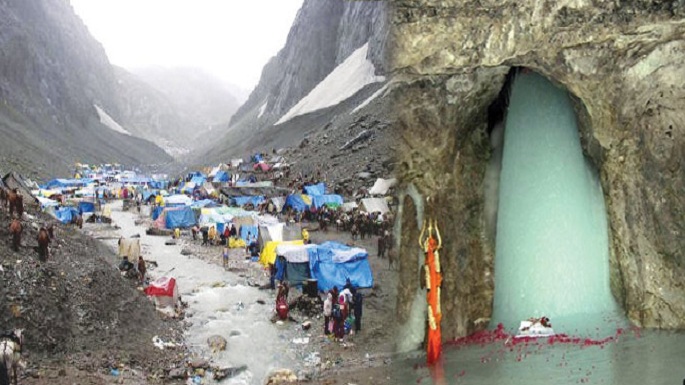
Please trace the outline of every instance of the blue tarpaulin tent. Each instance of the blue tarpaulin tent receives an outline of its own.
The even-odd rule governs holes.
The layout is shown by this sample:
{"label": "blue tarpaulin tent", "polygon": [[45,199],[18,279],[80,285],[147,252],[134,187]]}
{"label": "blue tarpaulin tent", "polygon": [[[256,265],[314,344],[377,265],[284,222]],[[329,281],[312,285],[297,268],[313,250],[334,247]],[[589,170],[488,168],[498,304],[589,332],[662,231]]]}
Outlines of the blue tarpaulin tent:
{"label": "blue tarpaulin tent", "polygon": [[164,210],[165,207],[159,206],[155,206],[152,211],[152,219],[156,221]]}
{"label": "blue tarpaulin tent", "polygon": [[234,197],[230,199],[234,202],[235,206],[242,206],[246,204],[250,203],[256,206],[264,202],[265,198],[262,196],[243,196],[239,197]]}
{"label": "blue tarpaulin tent", "polygon": [[79,202],[79,210],[83,213],[90,213],[95,212],[95,204],[92,202],[83,201]]}
{"label": "blue tarpaulin tent", "polygon": [[326,242],[316,247],[308,249],[311,276],[318,280],[318,290],[325,291],[332,289],[335,285],[340,289],[344,286],[348,278],[355,287],[368,288],[373,286],[373,278],[370,266],[368,260],[368,254],[364,249],[354,248],[335,242]]}
{"label": "blue tarpaulin tent", "polygon": [[169,184],[169,181],[163,180],[152,180],[149,184],[150,187],[154,189],[167,189]]}
{"label": "blue tarpaulin tent", "polygon": [[204,176],[194,176],[191,180],[190,182],[194,183],[197,186],[201,186],[205,183],[206,179]]}
{"label": "blue tarpaulin tent", "polygon": [[184,228],[188,228],[194,226],[196,222],[194,213],[191,207],[187,206],[181,206],[171,209],[167,209],[165,213],[166,217],[166,229]]}
{"label": "blue tarpaulin tent", "polygon": [[317,209],[320,208],[326,204],[330,204],[343,205],[343,198],[339,195],[313,195],[312,198],[312,203]]}
{"label": "blue tarpaulin tent", "polygon": [[297,194],[292,194],[287,196],[284,204],[283,209],[290,207],[296,211],[305,211],[310,205],[304,200],[307,195]]}
{"label": "blue tarpaulin tent", "polygon": [[230,176],[226,171],[220,170],[215,175],[213,181],[218,182],[227,182],[230,180]]}
{"label": "blue tarpaulin tent", "polygon": [[325,184],[323,182],[313,185],[308,185],[304,187],[304,189],[307,195],[313,196],[317,196],[324,195],[326,189]]}
{"label": "blue tarpaulin tent", "polygon": [[202,200],[194,201],[191,205],[192,208],[197,208],[214,207],[219,205],[214,201],[210,199],[206,199]]}
{"label": "blue tarpaulin tent", "polygon": [[69,223],[71,222],[73,218],[78,217],[79,213],[77,209],[73,207],[62,207],[56,210],[55,211],[55,215],[58,220],[62,223],[64,224]]}
{"label": "blue tarpaulin tent", "polygon": [[85,179],[54,179],[48,182],[40,188],[47,189],[57,189],[82,187],[88,184],[93,182],[93,180],[84,178]]}
{"label": "blue tarpaulin tent", "polygon": [[247,242],[247,238],[248,232],[252,235],[253,239],[256,241],[258,237],[258,227],[253,225],[242,225],[240,228],[240,236],[243,240]]}

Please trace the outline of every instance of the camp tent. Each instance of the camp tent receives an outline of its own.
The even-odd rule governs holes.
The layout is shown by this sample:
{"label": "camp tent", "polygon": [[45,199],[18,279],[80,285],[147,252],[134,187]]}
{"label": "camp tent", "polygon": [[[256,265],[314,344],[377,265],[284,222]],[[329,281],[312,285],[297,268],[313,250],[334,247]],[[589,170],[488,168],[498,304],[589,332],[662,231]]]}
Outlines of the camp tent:
{"label": "camp tent", "polygon": [[232,203],[233,201],[234,206],[239,206],[237,207],[243,206],[247,204],[251,204],[255,206],[255,207],[265,201],[265,198],[262,196],[242,196],[238,197],[235,197],[231,198]]}
{"label": "camp tent", "polygon": [[393,178],[387,179],[378,178],[375,182],[372,188],[369,190],[369,194],[374,195],[386,195],[389,190],[397,184],[397,179]]}
{"label": "camp tent", "polygon": [[305,186],[304,189],[307,195],[314,196],[323,195],[326,193],[326,189],[325,185],[322,181],[321,183],[310,185]]}
{"label": "camp tent", "polygon": [[220,170],[214,176],[213,182],[226,182],[230,181],[230,176],[226,171]]}
{"label": "camp tent", "polygon": [[269,199],[272,204],[274,205],[277,212],[281,212],[285,203],[285,197],[273,197]]}
{"label": "camp tent", "polygon": [[269,164],[260,162],[261,163],[257,163],[253,166],[253,170],[261,170],[262,172],[266,172],[270,170],[271,168],[271,166]]}
{"label": "camp tent", "polygon": [[172,195],[164,198],[164,201],[165,205],[191,205],[193,202],[192,198],[189,197],[185,195]]}
{"label": "camp tent", "polygon": [[182,228],[188,228],[194,226],[196,223],[195,214],[190,206],[178,206],[174,207],[165,207],[154,223],[155,228],[165,228],[169,229]]}
{"label": "camp tent", "polygon": [[309,249],[316,248],[318,245],[307,244],[309,245],[295,245],[281,244],[277,246],[276,251],[277,256],[283,256],[286,262],[283,265],[278,263],[275,265],[283,271],[277,272],[277,276],[282,276],[292,285],[300,285],[305,281],[311,277],[309,262]]}
{"label": "camp tent", "polygon": [[365,198],[361,200],[361,209],[369,213],[379,212],[383,215],[390,211],[386,200],[382,198]]}
{"label": "camp tent", "polygon": [[240,228],[240,238],[244,240],[246,243],[248,240],[248,233],[250,234],[253,240],[257,240],[259,236],[259,231],[258,226],[252,225],[241,225]]}
{"label": "camp tent", "polygon": [[318,209],[325,205],[327,205],[335,207],[339,206],[343,204],[343,198],[339,195],[330,194],[332,195],[316,195],[312,196],[312,202],[314,206]]}
{"label": "camp tent", "polygon": [[40,203],[41,209],[44,209],[48,207],[58,207],[59,203],[54,200],[38,196],[37,198]]}
{"label": "camp tent", "polygon": [[350,247],[337,242],[326,242],[314,248],[308,249],[311,276],[317,280],[319,291],[325,291],[329,290],[336,286],[341,289],[345,284],[348,278],[355,287],[368,288],[373,286],[373,278],[370,266],[368,260],[368,254],[365,249]]}
{"label": "camp tent", "polygon": [[171,277],[161,277],[150,283],[150,284],[145,290],[145,294],[152,297],[157,308],[174,308],[176,303],[178,302],[179,296],[178,289],[175,278]]}
{"label": "camp tent", "polygon": [[78,217],[79,213],[77,209],[73,207],[62,207],[54,211],[55,215],[58,220],[63,224],[70,223],[74,218]]}
{"label": "camp tent", "polygon": [[283,208],[286,209],[289,207],[296,211],[304,211],[309,208],[312,204],[312,200],[308,195],[300,194],[289,194],[286,198]]}
{"label": "camp tent", "polygon": [[91,213],[95,212],[95,206],[94,202],[84,201],[82,201],[78,203],[79,209],[82,213]]}
{"label": "camp tent", "polygon": [[267,266],[274,263],[276,259],[276,247],[283,244],[288,245],[302,245],[304,244],[303,240],[296,240],[294,241],[270,241],[265,244],[260,255],[260,263],[265,266]]}
{"label": "camp tent", "polygon": [[357,208],[358,208],[358,204],[355,202],[345,202],[342,206],[342,208],[344,212],[348,212],[352,211]]}
{"label": "camp tent", "polygon": [[206,179],[206,177],[202,176],[195,176],[189,181],[195,184],[197,186],[201,186],[205,183]]}

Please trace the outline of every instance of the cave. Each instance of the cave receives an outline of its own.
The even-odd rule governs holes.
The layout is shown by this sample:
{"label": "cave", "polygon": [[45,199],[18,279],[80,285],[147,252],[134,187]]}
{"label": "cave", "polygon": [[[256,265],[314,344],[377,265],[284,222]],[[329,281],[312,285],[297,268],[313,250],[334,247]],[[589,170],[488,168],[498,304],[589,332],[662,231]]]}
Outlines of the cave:
{"label": "cave", "polygon": [[596,166],[585,153],[580,140],[579,121],[576,110],[583,110],[582,103],[572,97],[565,88],[526,68],[511,68],[498,98],[488,107],[488,129],[491,151],[484,178],[485,232],[495,250],[493,311],[490,328],[502,323],[507,330],[516,330],[520,321],[533,317],[551,317],[558,332],[604,336],[623,324],[623,318],[610,289],[610,239],[604,195]]}
{"label": "cave", "polygon": [[[420,100],[420,107],[401,108],[399,123],[407,136],[421,139],[403,159],[405,193],[401,196],[397,227],[400,255],[397,314],[400,326],[399,350],[405,351],[420,346],[425,328],[425,292],[417,289],[418,270],[423,258],[416,241],[423,218],[438,218],[444,231],[443,292],[443,327],[448,340],[503,323],[508,330],[515,331],[520,321],[533,316],[549,316],[560,331],[599,335],[615,329],[625,318],[621,309],[624,284],[615,258],[600,171],[605,156],[592,136],[593,129],[584,102],[548,75],[522,67],[502,66],[430,79],[422,78],[403,91],[401,100]],[[548,148],[534,142],[545,135],[539,132],[524,133],[523,139],[508,139],[523,144],[548,151],[534,154],[529,147],[518,155],[504,151],[507,134],[506,126],[515,79],[530,78],[542,88],[542,100],[559,99],[552,116],[563,115],[570,128],[553,134],[571,146]],[[557,182],[551,190],[541,190],[537,195],[522,193],[538,184],[534,179],[507,187],[508,191],[500,191],[500,178],[504,157],[514,162],[508,180],[517,180],[516,172],[527,168],[535,176],[543,165],[553,167],[546,177],[563,174],[583,186],[578,189],[567,181]],[[502,199],[513,195],[537,205],[530,212],[550,211],[552,215],[532,218],[533,225],[517,226],[526,212],[522,202],[502,203]],[[516,249],[521,239],[530,245],[520,254],[532,256],[526,260],[500,260],[507,247]],[[465,110],[459,102],[461,95],[475,94],[480,97]],[[575,198],[541,199],[540,195],[557,195],[577,189]],[[592,243],[597,251],[590,253],[572,252],[580,243],[584,248]],[[526,270],[536,266],[541,267],[535,280]],[[566,156],[551,162],[541,160],[558,155]],[[570,201],[575,205],[569,213],[563,210]],[[523,106],[541,103],[539,95],[537,101],[523,102]],[[538,163],[529,166],[531,155],[538,158]],[[559,216],[563,225],[552,225]],[[540,242],[540,233],[551,242]],[[543,125],[535,128],[545,133]],[[571,159],[574,167],[566,168]],[[541,112],[535,106],[531,112]],[[554,260],[548,254],[558,255]]]}

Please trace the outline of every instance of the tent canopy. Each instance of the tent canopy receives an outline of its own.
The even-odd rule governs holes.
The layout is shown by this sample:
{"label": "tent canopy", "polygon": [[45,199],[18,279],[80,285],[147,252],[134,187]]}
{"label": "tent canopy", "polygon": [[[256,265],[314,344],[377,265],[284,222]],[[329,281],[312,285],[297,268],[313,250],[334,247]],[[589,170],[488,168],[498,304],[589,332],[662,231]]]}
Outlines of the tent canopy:
{"label": "tent canopy", "polygon": [[226,171],[220,170],[219,172],[218,170],[214,176],[214,177],[213,181],[218,182],[226,182],[230,181],[230,176]]}
{"label": "tent canopy", "polygon": [[70,223],[73,219],[79,215],[79,213],[77,209],[73,207],[61,207],[55,211],[55,216],[61,223],[65,224]]}
{"label": "tent canopy", "polygon": [[145,290],[145,294],[149,296],[160,296],[173,297],[175,290],[176,286],[176,282],[175,278],[171,277],[161,277],[150,283],[150,284]]}
{"label": "tent canopy", "polygon": [[191,198],[185,195],[180,194],[182,195],[172,195],[164,198],[165,205],[191,205],[193,202]]}
{"label": "tent canopy", "polygon": [[325,183],[321,182],[321,183],[310,185],[305,186],[304,189],[307,195],[314,196],[325,195],[326,189]]}
{"label": "tent canopy", "polygon": [[239,207],[248,204],[253,204],[255,207],[265,201],[265,198],[262,196],[242,196],[238,197],[234,197],[230,199],[236,204],[234,205]]}
{"label": "tent canopy", "polygon": [[318,209],[325,205],[331,205],[338,206],[343,204],[343,198],[339,195],[330,194],[332,195],[316,195],[312,196],[312,202],[314,206]]}
{"label": "tent canopy", "polygon": [[379,212],[383,215],[390,211],[386,200],[382,198],[365,198],[361,200],[361,205],[363,210],[370,213]]}
{"label": "tent canopy", "polygon": [[372,188],[369,190],[369,194],[374,195],[386,195],[389,190],[397,184],[397,179],[393,178],[387,179],[378,178],[375,182]]}
{"label": "tent canopy", "polygon": [[303,240],[296,240],[294,241],[270,241],[265,244],[263,249],[260,255],[260,263],[265,266],[267,266],[270,264],[274,264],[276,259],[276,248],[280,245],[304,245]]}
{"label": "tent canopy", "polygon": [[304,211],[311,206],[312,202],[311,198],[307,195],[301,194],[291,194],[286,197],[285,203],[283,207],[284,209],[290,207],[296,211]]}
{"label": "tent canopy", "polygon": [[335,286],[342,288],[345,284],[348,278],[355,287],[364,288],[368,288],[373,286],[373,278],[370,266],[368,260],[368,253],[363,249],[350,247],[337,242],[327,242],[309,250],[309,257],[310,269],[312,277],[317,279],[319,291],[326,291],[331,289]]}

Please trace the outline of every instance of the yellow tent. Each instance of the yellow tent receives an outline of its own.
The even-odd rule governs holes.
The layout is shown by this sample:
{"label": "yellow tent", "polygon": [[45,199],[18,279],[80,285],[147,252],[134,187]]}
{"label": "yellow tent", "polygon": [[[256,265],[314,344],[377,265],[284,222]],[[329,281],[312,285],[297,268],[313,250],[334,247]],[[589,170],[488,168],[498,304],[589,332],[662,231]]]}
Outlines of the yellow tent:
{"label": "yellow tent", "polygon": [[260,263],[265,266],[267,266],[270,264],[274,264],[276,259],[276,249],[278,245],[304,245],[303,240],[295,240],[293,241],[271,241],[267,242],[262,251],[260,257]]}

